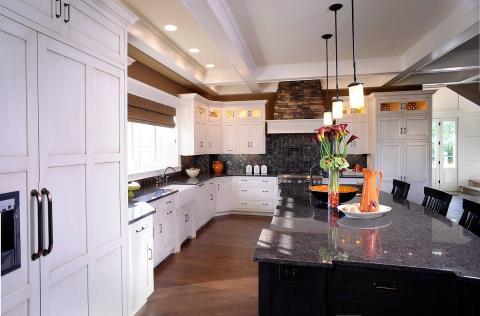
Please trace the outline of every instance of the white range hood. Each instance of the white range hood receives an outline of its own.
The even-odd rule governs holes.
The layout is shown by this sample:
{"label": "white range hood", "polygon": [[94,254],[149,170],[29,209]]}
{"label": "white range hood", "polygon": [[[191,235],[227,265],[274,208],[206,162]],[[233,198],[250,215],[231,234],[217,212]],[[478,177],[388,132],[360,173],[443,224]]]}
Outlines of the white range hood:
{"label": "white range hood", "polygon": [[285,119],[281,120],[266,120],[267,128],[267,134],[287,134],[314,133],[315,129],[317,129],[323,126],[323,119]]}

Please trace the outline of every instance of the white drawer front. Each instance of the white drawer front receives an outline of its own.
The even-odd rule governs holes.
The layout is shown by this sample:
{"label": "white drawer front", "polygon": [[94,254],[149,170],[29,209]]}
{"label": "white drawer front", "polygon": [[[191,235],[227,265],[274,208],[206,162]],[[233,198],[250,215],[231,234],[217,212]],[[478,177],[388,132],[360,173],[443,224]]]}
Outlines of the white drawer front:
{"label": "white drawer front", "polygon": [[271,186],[276,186],[277,182],[277,178],[275,177],[256,177],[252,176],[250,177],[238,177],[236,178],[236,182],[237,186],[262,186],[262,187],[266,186],[273,187]]}
{"label": "white drawer front", "polygon": [[236,202],[235,208],[240,210],[242,209],[246,209],[254,211],[273,211],[276,205],[275,201],[246,200],[238,199]]}
{"label": "white drawer front", "polygon": [[154,207],[157,211],[158,215],[159,214],[163,211],[169,209],[174,209],[176,208],[177,194],[173,194],[155,201],[149,202],[150,205]]}
{"label": "white drawer front", "polygon": [[267,200],[274,199],[274,193],[275,189],[271,187],[238,187],[236,191],[237,197],[237,198],[242,199],[258,199]]}
{"label": "white drawer front", "polygon": [[153,222],[153,216],[147,216],[147,217],[141,220],[136,222],[129,225],[129,239],[132,240],[146,236],[151,236],[152,234]]}

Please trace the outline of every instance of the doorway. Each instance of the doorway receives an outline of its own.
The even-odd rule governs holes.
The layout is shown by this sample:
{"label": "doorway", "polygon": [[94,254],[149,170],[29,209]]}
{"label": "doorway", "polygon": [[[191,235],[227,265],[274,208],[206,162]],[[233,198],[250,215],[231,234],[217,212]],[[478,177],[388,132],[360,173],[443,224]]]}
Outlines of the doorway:
{"label": "doorway", "polygon": [[444,191],[457,191],[457,118],[444,118],[442,119],[432,119],[432,187]]}

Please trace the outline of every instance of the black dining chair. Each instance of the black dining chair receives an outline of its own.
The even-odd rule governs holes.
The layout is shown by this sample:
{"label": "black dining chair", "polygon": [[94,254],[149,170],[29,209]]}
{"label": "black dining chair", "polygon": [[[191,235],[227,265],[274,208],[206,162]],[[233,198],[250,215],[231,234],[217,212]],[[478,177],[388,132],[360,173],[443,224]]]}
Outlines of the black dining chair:
{"label": "black dining chair", "polygon": [[463,208],[464,210],[459,222],[459,226],[460,225],[469,230],[478,236],[480,236],[480,204],[463,198]]}
{"label": "black dining chair", "polygon": [[452,199],[452,195],[448,193],[431,188],[427,187],[424,187],[424,198],[422,204],[424,207],[437,213],[441,215],[446,216],[450,203]]}
{"label": "black dining chair", "polygon": [[393,179],[393,187],[391,193],[395,199],[407,199],[410,187],[410,184],[396,179]]}

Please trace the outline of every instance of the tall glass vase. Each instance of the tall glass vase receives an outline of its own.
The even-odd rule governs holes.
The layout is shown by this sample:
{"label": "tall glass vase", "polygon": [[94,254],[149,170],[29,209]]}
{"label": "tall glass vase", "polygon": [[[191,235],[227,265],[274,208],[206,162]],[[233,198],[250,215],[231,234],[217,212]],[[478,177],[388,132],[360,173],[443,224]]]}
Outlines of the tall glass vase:
{"label": "tall glass vase", "polygon": [[330,208],[334,208],[338,207],[339,203],[339,180],[340,170],[336,169],[330,169],[329,172],[328,196],[328,207]]}

